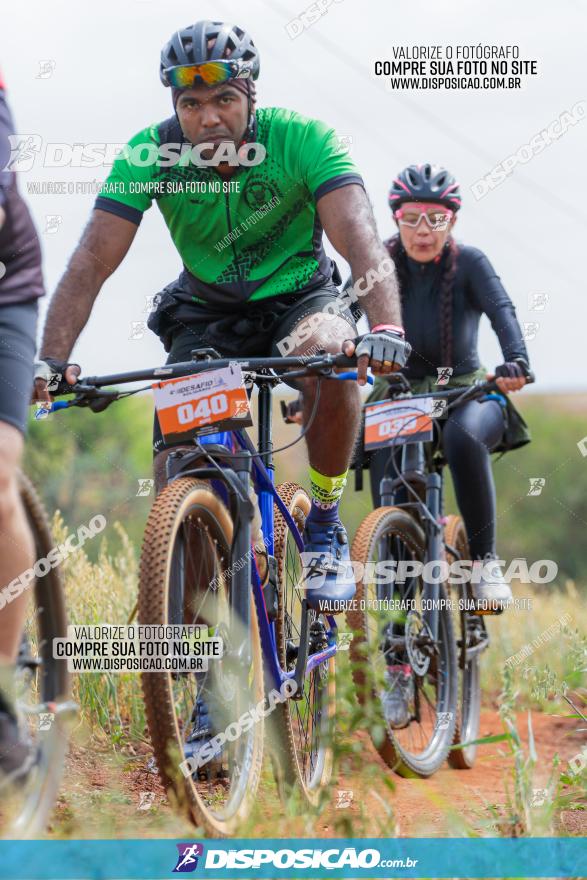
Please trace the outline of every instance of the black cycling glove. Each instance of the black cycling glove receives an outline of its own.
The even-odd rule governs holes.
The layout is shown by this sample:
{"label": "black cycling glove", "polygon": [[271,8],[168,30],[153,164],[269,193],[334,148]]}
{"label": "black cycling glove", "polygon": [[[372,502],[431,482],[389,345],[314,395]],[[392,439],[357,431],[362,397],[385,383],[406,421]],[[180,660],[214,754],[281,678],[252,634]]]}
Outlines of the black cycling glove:
{"label": "black cycling glove", "polygon": [[504,363],[495,368],[495,377],[512,378],[528,378],[531,374],[531,373],[528,363],[522,358],[517,358],[513,361]]}
{"label": "black cycling glove", "polygon": [[47,382],[47,390],[52,394],[64,394],[71,390],[72,386],[64,378],[67,367],[72,366],[80,367],[80,364],[63,361],[48,357],[46,357],[42,360],[34,363],[34,379],[40,378]]}
{"label": "black cycling glove", "polygon": [[367,355],[371,365],[375,361],[392,363],[401,367],[405,366],[411,352],[411,346],[400,333],[392,330],[381,329],[377,328],[353,340],[356,346],[355,357]]}

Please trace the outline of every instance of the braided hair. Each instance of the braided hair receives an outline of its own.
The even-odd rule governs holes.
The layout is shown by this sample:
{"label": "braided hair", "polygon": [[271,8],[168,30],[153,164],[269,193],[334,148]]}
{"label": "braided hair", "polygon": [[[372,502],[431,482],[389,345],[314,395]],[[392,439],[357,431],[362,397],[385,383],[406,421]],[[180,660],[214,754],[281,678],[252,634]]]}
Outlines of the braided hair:
{"label": "braided hair", "polygon": [[[440,255],[437,259],[441,262],[441,272],[438,285],[439,319],[441,342],[442,366],[452,366],[453,343],[452,334],[453,288],[457,267],[458,246],[452,236],[449,236]],[[395,265],[398,279],[401,300],[403,305],[409,281],[407,255],[399,234],[397,234],[384,243]]]}

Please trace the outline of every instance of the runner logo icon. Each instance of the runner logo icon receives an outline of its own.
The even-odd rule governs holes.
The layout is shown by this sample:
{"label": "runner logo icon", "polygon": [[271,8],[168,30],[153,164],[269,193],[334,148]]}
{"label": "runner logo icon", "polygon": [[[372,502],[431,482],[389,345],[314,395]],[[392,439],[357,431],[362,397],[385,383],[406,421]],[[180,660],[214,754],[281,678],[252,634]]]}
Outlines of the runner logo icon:
{"label": "runner logo icon", "polygon": [[177,863],[172,873],[191,873],[197,868],[198,862],[198,857],[203,856],[203,845],[198,843],[180,843],[176,845],[179,853]]}

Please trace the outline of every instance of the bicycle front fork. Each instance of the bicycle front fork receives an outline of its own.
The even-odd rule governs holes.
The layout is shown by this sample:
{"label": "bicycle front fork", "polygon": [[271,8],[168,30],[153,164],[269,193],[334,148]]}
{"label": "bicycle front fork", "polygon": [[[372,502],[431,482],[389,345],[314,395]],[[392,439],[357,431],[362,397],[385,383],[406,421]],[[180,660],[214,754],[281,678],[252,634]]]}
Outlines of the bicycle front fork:
{"label": "bicycle front fork", "polygon": [[[440,521],[442,510],[442,479],[440,474],[434,472],[427,475],[426,484],[426,505],[432,517],[427,521],[426,562],[439,562],[443,559],[443,529]],[[424,578],[423,596],[425,600],[423,616],[430,629],[434,642],[437,642],[439,613],[438,602],[440,590],[440,585],[438,581],[438,571],[435,565],[432,574],[435,580],[427,582]]]}
{"label": "bicycle front fork", "polygon": [[251,612],[251,566],[253,565],[251,545],[251,529],[254,513],[249,494],[252,466],[250,453],[245,452],[234,460],[234,468],[247,502],[233,497],[234,507],[233,515],[234,531],[230,560],[232,584],[232,609],[236,617],[235,631],[242,627],[242,636],[234,647],[236,655],[245,668],[249,667],[251,660],[251,643],[249,635]]}

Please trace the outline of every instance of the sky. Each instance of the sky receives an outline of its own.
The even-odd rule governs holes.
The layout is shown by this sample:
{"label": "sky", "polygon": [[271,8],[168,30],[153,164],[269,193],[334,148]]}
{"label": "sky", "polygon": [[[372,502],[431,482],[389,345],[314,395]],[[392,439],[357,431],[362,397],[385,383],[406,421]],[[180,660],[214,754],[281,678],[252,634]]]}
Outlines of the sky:
{"label": "sky", "polygon": [[[562,0],[555,6],[527,1],[474,4],[465,0],[416,0],[402,4],[371,0],[331,0],[320,19],[307,28],[289,24],[311,6],[303,0],[258,0],[187,3],[150,0],[105,1],[89,6],[64,0],[32,1],[13,5],[0,33],[0,60],[18,133],[39,135],[49,143],[121,143],[149,124],[171,116],[171,97],[158,78],[159,52],[173,31],[202,18],[233,21],[249,30],[261,54],[261,74],[257,88],[259,106],[283,106],[329,123],[349,142],[351,154],[363,175],[382,239],[392,234],[393,226],[387,205],[387,190],[394,175],[405,165],[427,161],[447,166],[460,181],[464,201],[454,233],[458,241],[478,247],[488,255],[515,304],[520,322],[538,324],[527,344],[539,391],[585,390],[585,223],[587,216],[585,181],[586,118],[580,119],[539,154],[520,164],[502,183],[477,200],[471,186],[578,102],[587,101],[584,40],[587,13],[578,0]],[[178,275],[182,265],[156,206],[147,212],[126,260],[105,285],[73,354],[87,375],[151,367],[163,363],[164,351],[157,337],[132,327],[145,319],[146,300]],[[521,59],[537,61],[537,75],[523,78],[521,90],[394,90],[374,73],[374,61],[393,58],[393,46],[479,45],[519,45]],[[92,210],[92,194],[27,195],[27,184],[37,181],[102,181],[108,168],[44,168],[37,165],[18,176],[41,235],[47,291],[53,292]],[[491,369],[502,360],[495,335],[484,317],[480,335],[481,361]],[[548,302],[541,312],[529,307],[535,294],[547,294]],[[55,232],[46,217],[60,216]],[[337,261],[346,276],[346,263],[338,256]]]}

